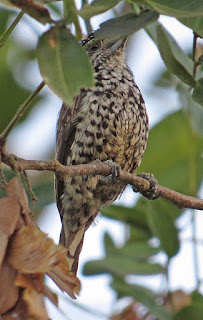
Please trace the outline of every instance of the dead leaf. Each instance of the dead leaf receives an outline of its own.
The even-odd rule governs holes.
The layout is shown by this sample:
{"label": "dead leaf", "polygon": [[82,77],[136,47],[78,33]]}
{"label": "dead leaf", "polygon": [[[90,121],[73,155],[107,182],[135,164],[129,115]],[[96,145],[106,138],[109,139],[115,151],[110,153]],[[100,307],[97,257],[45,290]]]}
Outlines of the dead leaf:
{"label": "dead leaf", "polygon": [[8,196],[13,198],[17,200],[20,204],[22,208],[24,213],[25,213],[29,212],[28,199],[24,188],[20,178],[19,176],[16,176],[12,179],[11,179],[7,185],[7,188],[6,188]]}
{"label": "dead leaf", "polygon": [[34,317],[34,319],[41,320],[46,320],[48,319],[48,315],[46,309],[44,301],[44,294],[45,296],[44,290],[43,275],[41,274],[19,274],[16,278],[15,285],[25,289],[23,292],[23,300],[26,302],[28,310],[29,317]]}
{"label": "dead leaf", "polygon": [[19,293],[19,288],[15,286],[16,271],[6,262],[8,261],[4,261],[1,268],[0,277],[0,315],[1,315],[6,312],[14,306],[18,299]]}
{"label": "dead leaf", "polygon": [[20,206],[18,202],[14,199],[9,197],[4,198],[0,199],[0,244],[1,242],[0,251],[0,269],[4,258],[6,251],[9,238],[15,230],[17,222],[19,218],[20,214]]}
{"label": "dead leaf", "polygon": [[17,303],[14,308],[10,311],[3,315],[2,314],[1,320],[9,320],[13,319],[18,320],[37,320],[30,317],[29,316],[27,305],[25,301],[23,299],[22,293],[21,291],[21,295],[17,302]]}
{"label": "dead leaf", "polygon": [[81,287],[79,279],[76,277],[74,273],[70,271],[67,259],[62,259],[64,260],[54,267],[48,272],[47,273],[62,291],[67,293],[71,298],[76,299],[75,294],[79,294]]}
{"label": "dead leaf", "polygon": [[177,290],[173,292],[169,292],[167,296],[166,296],[163,304],[168,310],[173,311],[171,310],[177,311],[184,307],[185,306],[189,305],[191,303],[191,299],[190,295],[185,293],[185,292],[181,290]]}
{"label": "dead leaf", "polygon": [[36,290],[37,292],[42,293],[44,290],[43,274],[18,274],[15,281],[15,285],[19,287],[28,289],[32,290]]}
{"label": "dead leaf", "polygon": [[43,4],[44,3],[38,3],[37,1],[35,2],[31,0],[6,0],[6,4],[7,3],[19,8],[37,20],[44,24],[52,22],[51,21],[51,19],[50,14],[48,10]]}
{"label": "dead leaf", "polygon": [[113,315],[110,318],[110,320],[140,320],[145,319],[140,317],[138,315],[138,309],[139,307],[137,303],[135,302],[133,302],[133,303],[125,307],[119,314]]}
{"label": "dead leaf", "polygon": [[49,318],[47,313],[43,294],[31,289],[25,289],[23,293],[23,298],[27,305],[29,312],[29,316],[32,316],[38,320],[48,320]]}
{"label": "dead leaf", "polygon": [[39,229],[40,228],[29,226],[24,226],[14,234],[11,241],[9,248],[9,253],[8,260],[11,265],[17,270],[22,273],[43,273],[47,272],[61,261],[65,259],[67,250],[61,245],[57,245],[49,238],[46,237],[48,236]]}
{"label": "dead leaf", "polygon": [[44,286],[44,290],[43,292],[46,297],[57,307],[58,307],[58,298],[57,294],[53,293],[45,284]]}

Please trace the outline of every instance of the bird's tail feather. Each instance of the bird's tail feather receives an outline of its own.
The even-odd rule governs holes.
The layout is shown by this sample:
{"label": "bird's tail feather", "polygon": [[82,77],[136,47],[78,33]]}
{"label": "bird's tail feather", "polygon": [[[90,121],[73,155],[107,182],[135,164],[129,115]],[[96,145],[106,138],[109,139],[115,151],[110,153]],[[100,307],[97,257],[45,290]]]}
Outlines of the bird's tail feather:
{"label": "bird's tail feather", "polygon": [[79,230],[75,231],[77,232],[72,232],[70,229],[65,231],[64,227],[63,225],[61,232],[60,239],[60,243],[68,249],[67,255],[70,268],[71,271],[75,274],[77,273],[79,257],[80,253],[82,249],[84,237],[85,230],[85,226]]}

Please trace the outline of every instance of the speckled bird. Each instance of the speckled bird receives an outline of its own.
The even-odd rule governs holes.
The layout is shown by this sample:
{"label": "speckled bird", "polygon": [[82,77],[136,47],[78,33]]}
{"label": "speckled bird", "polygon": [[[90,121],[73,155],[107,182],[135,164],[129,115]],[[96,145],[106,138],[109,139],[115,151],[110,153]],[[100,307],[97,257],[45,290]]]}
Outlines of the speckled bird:
{"label": "speckled bird", "polygon": [[[127,172],[134,173],[140,164],[148,140],[148,118],[143,97],[135,82],[131,71],[125,62],[124,45],[125,41],[120,40],[110,44],[103,41],[94,41],[94,35],[90,34],[80,42],[86,49],[94,68],[95,87],[91,89],[81,89],[79,93],[74,99],[74,107],[71,108],[64,104],[61,109],[57,127],[57,136],[56,159],[64,165],[73,165],[86,164],[98,159],[103,162],[110,160]],[[68,258],[71,270],[76,274],[78,266],[78,260],[82,247],[85,233],[94,220],[102,207],[110,205],[123,191],[127,187],[120,182],[115,182],[98,175],[84,175],[82,176],[67,177],[64,182],[56,178],[56,200],[62,223],[60,241],[68,250]]]}

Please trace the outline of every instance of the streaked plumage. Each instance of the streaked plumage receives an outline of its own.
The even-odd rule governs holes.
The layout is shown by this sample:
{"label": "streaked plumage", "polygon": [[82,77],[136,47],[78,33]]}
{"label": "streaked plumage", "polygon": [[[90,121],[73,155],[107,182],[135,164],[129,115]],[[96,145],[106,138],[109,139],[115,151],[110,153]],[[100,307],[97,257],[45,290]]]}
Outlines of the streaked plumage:
{"label": "streaked plumage", "polygon": [[[84,42],[94,67],[95,89],[81,89],[79,94],[75,97],[73,109],[63,105],[60,112],[57,130],[57,139],[56,158],[64,165],[86,164],[99,158],[101,161],[112,160],[124,170],[134,173],[139,165],[147,143],[148,135],[148,119],[143,98],[138,87],[134,81],[132,73],[126,64],[123,46],[118,47],[106,45],[104,41],[96,43],[92,40]],[[56,180],[56,191],[57,205],[62,219],[62,229],[60,242],[68,248],[68,255],[72,272],[77,273],[78,260],[82,247],[85,232],[89,227],[102,207],[111,204],[126,187],[119,182],[108,183],[100,176],[87,175],[67,178],[64,182]]]}

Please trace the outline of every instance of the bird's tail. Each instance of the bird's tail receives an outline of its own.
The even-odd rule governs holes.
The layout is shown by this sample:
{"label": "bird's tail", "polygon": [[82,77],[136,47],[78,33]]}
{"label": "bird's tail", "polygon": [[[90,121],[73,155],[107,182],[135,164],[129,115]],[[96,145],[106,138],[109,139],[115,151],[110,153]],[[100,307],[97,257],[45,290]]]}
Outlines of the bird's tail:
{"label": "bird's tail", "polygon": [[80,253],[82,249],[84,237],[85,230],[85,226],[79,230],[75,231],[77,232],[73,232],[69,229],[67,227],[65,231],[64,227],[63,225],[61,232],[60,239],[60,243],[68,249],[67,255],[70,268],[71,271],[75,274],[77,273],[79,257]]}

